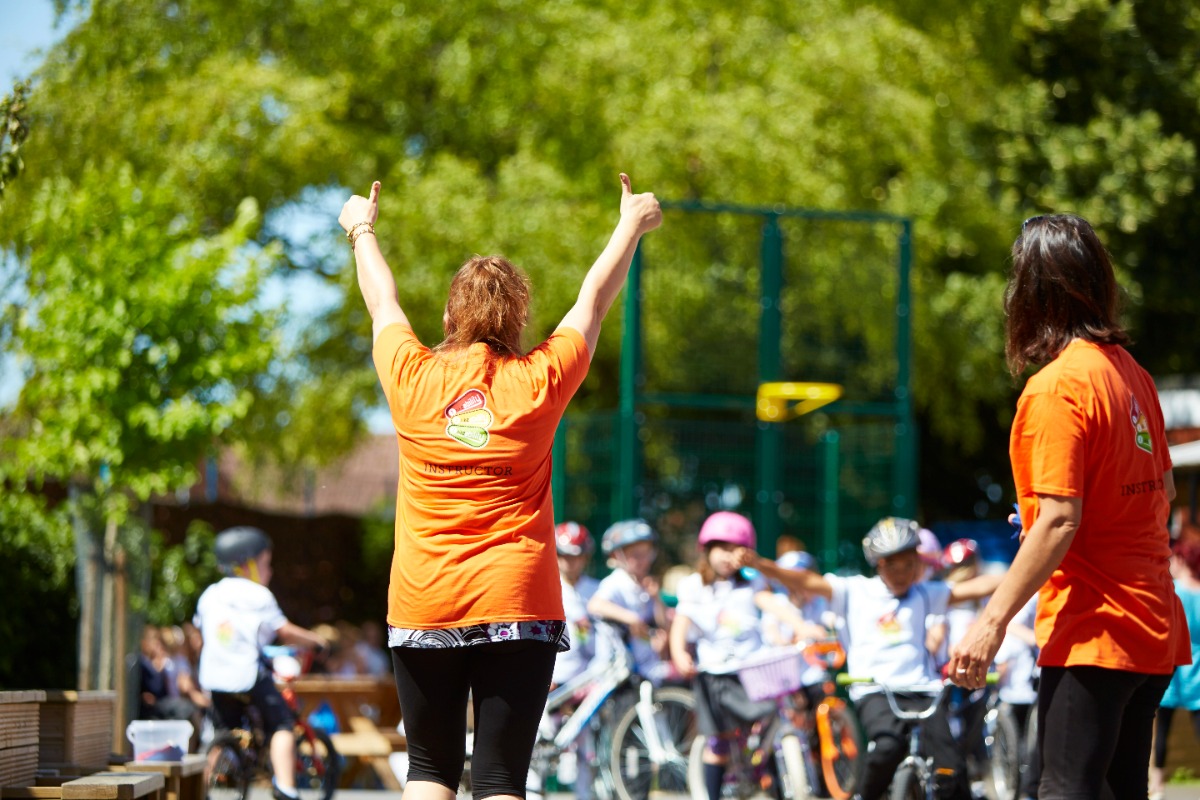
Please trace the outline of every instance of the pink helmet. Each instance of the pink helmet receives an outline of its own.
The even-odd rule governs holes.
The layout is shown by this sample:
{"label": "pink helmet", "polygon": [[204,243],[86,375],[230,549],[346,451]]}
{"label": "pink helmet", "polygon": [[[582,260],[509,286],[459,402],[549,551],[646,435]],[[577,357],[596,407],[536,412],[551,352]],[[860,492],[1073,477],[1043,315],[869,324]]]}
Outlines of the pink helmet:
{"label": "pink helmet", "polygon": [[563,522],[556,525],[555,530],[556,549],[558,554],[570,556],[589,555],[594,551],[594,543],[591,535],[587,528],[577,522]]}
{"label": "pink helmet", "polygon": [[722,542],[754,549],[756,542],[755,530],[749,519],[737,513],[725,511],[719,511],[709,516],[703,524],[699,532],[698,543],[702,547],[712,542]]}

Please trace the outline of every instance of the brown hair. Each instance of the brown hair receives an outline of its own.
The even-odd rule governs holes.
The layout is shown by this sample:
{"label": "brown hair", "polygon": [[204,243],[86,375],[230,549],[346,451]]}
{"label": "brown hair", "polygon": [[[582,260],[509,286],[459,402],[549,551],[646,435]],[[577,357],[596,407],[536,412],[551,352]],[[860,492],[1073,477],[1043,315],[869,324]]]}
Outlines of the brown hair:
{"label": "brown hair", "polygon": [[530,285],[525,274],[502,256],[476,256],[466,261],[456,273],[451,283],[445,317],[445,338],[434,350],[443,351],[462,349],[479,342],[486,343],[498,356],[519,357],[525,354],[520,340],[529,317]]}
{"label": "brown hair", "polygon": [[[717,575],[709,560],[709,552],[720,542],[708,542],[702,547],[696,563],[696,571],[700,576],[704,586],[712,585],[717,579]],[[734,571],[731,579],[736,586],[747,582],[740,569]]]}
{"label": "brown hair", "polygon": [[1013,270],[1005,295],[1006,357],[1011,374],[1016,377],[1031,363],[1040,365],[1054,360],[1074,337],[1100,343],[1127,345],[1131,341],[1119,321],[1120,296],[1109,255],[1088,222],[1074,215],[1058,214],[1035,217],[1026,221],[1012,249]]}

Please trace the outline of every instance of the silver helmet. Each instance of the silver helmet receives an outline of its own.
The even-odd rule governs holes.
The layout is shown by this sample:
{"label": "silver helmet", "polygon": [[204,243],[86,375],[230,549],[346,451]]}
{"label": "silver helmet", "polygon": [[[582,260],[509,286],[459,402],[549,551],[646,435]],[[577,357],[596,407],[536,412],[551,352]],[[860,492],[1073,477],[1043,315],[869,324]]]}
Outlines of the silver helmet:
{"label": "silver helmet", "polygon": [[920,525],[912,520],[893,517],[886,517],[877,522],[863,539],[863,552],[870,565],[875,566],[881,558],[893,555],[910,550],[916,550],[920,543]]}

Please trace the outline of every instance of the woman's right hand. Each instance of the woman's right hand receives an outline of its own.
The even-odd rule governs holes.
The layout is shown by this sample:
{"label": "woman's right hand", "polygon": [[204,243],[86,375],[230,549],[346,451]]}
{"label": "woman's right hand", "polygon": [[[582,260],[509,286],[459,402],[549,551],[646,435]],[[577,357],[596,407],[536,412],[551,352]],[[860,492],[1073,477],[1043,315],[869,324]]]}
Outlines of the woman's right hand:
{"label": "woman's right hand", "polygon": [[378,200],[381,184],[378,180],[372,184],[369,197],[354,195],[346,201],[337,220],[344,230],[348,232],[354,225],[363,222],[367,222],[374,225],[378,216]]}
{"label": "woman's right hand", "polygon": [[662,221],[662,214],[660,205],[653,193],[632,194],[630,177],[624,173],[620,173],[620,179],[622,186],[622,192],[620,204],[620,211],[622,219],[632,221],[640,235],[659,227]]}

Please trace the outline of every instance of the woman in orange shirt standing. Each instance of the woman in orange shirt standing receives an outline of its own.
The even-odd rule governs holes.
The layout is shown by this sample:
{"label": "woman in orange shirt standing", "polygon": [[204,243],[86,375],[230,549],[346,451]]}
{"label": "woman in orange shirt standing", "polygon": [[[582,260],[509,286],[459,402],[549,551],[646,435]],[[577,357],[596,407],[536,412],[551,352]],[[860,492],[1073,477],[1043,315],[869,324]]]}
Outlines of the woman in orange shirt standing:
{"label": "woman in orange shirt standing", "polygon": [[1006,294],[1006,355],[1014,377],[1031,364],[1045,365],[1025,385],[1011,430],[1010,453],[1022,521],[1022,545],[1002,584],[954,653],[948,669],[957,683],[973,688],[981,687],[1010,620],[1032,594],[1040,589],[1036,628],[1042,673],[1039,696],[1038,745],[1044,765],[1038,798],[1099,797],[1108,790],[1117,798],[1145,798],[1154,714],[1176,665],[1190,663],[1189,630],[1169,572],[1168,512],[1175,490],[1157,393],[1152,379],[1123,348],[1130,340],[1118,320],[1118,290],[1109,256],[1088,222],[1073,215],[1049,215],[1027,219],[1013,247],[1013,270]]}
{"label": "woman in orange shirt standing", "polygon": [[550,484],[552,439],[565,408],[585,376],[598,339],[601,322],[622,287],[639,239],[662,222],[659,204],[652,194],[632,194],[628,176],[621,175],[620,220],[609,242],[584,279],[577,301],[548,340],[527,353],[520,345],[531,301],[528,280],[502,256],[471,257],[453,277],[443,319],[445,339],[431,350],[419,342],[399,304],[395,281],[374,236],[380,184],[374,182],[369,197],[351,196],[338,216],[355,256],[360,289],[373,322],[373,357],[397,434],[400,472],[387,621],[410,763],[405,800],[453,800],[464,768],[468,692],[472,698],[475,724],[472,776],[473,797],[523,798],[533,742],[549,689],[556,653],[568,648],[558,571]]}

